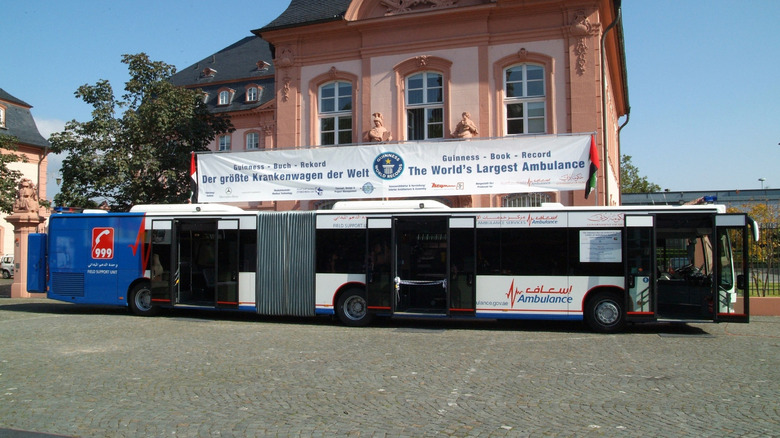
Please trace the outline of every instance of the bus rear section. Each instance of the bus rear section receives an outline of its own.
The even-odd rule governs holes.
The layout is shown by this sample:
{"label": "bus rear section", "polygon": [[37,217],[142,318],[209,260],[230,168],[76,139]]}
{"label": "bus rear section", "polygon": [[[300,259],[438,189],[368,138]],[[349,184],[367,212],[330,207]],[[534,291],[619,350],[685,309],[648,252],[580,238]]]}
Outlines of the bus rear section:
{"label": "bus rear section", "polygon": [[131,284],[143,276],[143,268],[147,254],[143,245],[144,223],[142,214],[122,213],[115,214],[105,213],[85,214],[55,214],[50,217],[47,234],[35,234],[30,237],[31,249],[28,259],[28,285],[31,292],[46,292],[49,298],[73,303],[103,305],[127,305],[127,291]]}

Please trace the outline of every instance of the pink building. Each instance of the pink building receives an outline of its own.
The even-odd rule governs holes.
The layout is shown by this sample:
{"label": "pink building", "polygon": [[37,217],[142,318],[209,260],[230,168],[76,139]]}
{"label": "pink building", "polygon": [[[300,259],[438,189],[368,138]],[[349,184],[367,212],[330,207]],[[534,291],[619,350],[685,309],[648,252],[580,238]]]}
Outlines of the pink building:
{"label": "pink building", "polygon": [[[462,137],[496,138],[594,133],[600,160],[595,198],[585,199],[583,190],[449,196],[440,200],[454,207],[517,205],[531,205],[549,201],[572,205],[615,205],[619,203],[620,122],[629,109],[619,0],[328,0],[292,0],[286,11],[254,34],[178,73],[173,80],[177,85],[203,89],[206,101],[215,112],[228,112],[237,131],[217,138],[211,149],[237,151],[351,145],[379,141],[437,141]],[[329,201],[303,201],[252,202],[246,207],[278,210],[328,208]],[[470,116],[470,123],[459,125],[465,112]]]}

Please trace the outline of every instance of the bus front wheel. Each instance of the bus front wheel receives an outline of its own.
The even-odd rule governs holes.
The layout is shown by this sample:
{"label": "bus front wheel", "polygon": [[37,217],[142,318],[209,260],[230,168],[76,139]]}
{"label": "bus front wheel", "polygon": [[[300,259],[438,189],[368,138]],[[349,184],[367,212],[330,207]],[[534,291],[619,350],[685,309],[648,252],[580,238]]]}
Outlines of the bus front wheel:
{"label": "bus front wheel", "polygon": [[625,324],[625,313],[624,306],[619,295],[614,293],[603,292],[598,294],[587,302],[586,308],[585,319],[590,328],[597,332],[606,333],[612,333],[621,331]]}
{"label": "bus front wheel", "polygon": [[159,308],[158,308],[152,304],[152,294],[150,286],[144,283],[142,283],[135,286],[131,291],[128,298],[129,305],[133,313],[140,316],[154,316],[159,312]]}
{"label": "bus front wheel", "polygon": [[345,325],[357,327],[369,325],[372,319],[372,315],[368,312],[365,294],[362,290],[356,289],[351,289],[346,291],[339,297],[336,310],[339,320]]}

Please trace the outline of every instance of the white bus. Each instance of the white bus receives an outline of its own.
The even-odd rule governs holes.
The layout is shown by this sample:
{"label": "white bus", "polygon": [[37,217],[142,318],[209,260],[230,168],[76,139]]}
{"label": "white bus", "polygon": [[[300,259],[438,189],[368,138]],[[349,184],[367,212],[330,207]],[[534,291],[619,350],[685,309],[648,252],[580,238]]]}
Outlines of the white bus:
{"label": "white bus", "polygon": [[376,317],[400,316],[554,320],[584,320],[594,331],[617,332],[627,323],[664,320],[748,322],[748,239],[759,232],[746,214],[727,214],[723,206],[637,207],[564,207],[555,203],[532,208],[451,209],[432,201],[338,202],[331,211],[251,212],[219,205],[139,206],[129,213],[54,214],[50,219],[48,233],[30,237],[29,291],[46,291],[51,298],[75,303],[125,305],[138,315],[153,315],[163,308],[196,307],[250,311],[265,315],[334,315],[347,326],[365,326]]}

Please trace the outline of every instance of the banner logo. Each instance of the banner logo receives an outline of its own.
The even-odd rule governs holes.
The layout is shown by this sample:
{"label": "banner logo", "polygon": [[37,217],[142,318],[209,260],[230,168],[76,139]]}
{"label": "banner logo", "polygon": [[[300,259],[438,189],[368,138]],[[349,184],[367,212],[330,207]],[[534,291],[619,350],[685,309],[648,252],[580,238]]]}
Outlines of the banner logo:
{"label": "banner logo", "polygon": [[389,180],[395,179],[403,173],[404,167],[404,162],[400,155],[393,152],[383,152],[374,159],[373,168],[376,175],[382,179]]}

